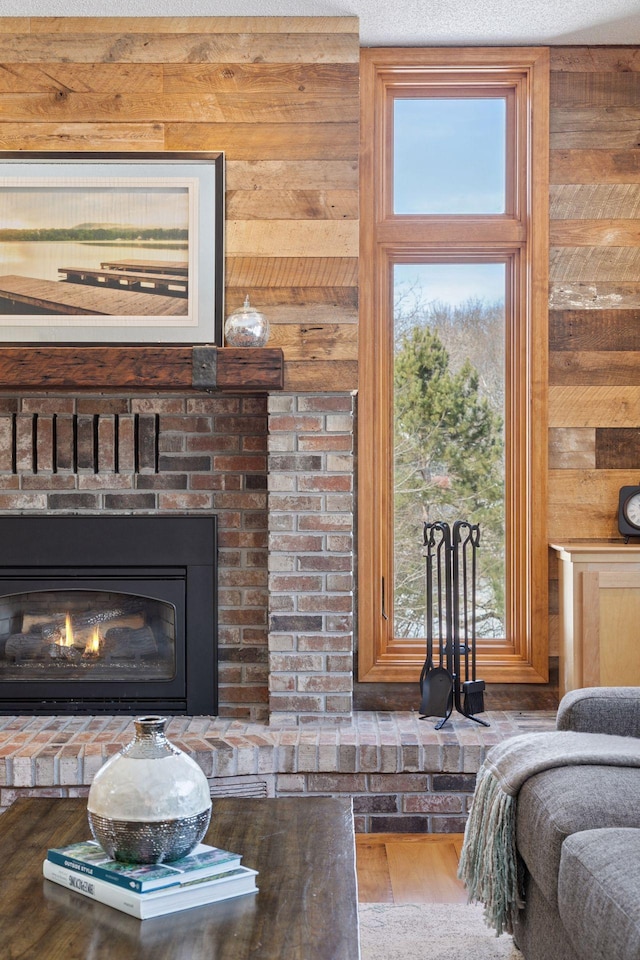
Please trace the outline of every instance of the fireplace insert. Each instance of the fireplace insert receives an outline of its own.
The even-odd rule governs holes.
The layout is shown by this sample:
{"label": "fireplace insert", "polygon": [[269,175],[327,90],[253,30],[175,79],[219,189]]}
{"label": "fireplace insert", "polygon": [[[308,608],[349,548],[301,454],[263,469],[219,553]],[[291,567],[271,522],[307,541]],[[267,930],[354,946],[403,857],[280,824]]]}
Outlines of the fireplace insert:
{"label": "fireplace insert", "polygon": [[26,712],[39,714],[164,712],[173,714],[216,715],[217,709],[216,517],[212,516],[151,517],[147,516],[18,516],[0,518],[0,713]]}

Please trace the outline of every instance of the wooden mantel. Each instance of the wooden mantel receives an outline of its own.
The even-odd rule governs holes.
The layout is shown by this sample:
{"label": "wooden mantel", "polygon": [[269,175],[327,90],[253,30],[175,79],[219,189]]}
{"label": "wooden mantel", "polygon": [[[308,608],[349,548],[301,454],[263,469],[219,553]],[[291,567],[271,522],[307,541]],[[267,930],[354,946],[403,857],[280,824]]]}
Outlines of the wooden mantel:
{"label": "wooden mantel", "polygon": [[0,347],[0,389],[75,390],[92,389],[228,391],[261,391],[282,390],[284,383],[283,351],[279,348],[231,348],[227,347],[178,345],[88,346],[55,346],[41,345]]}

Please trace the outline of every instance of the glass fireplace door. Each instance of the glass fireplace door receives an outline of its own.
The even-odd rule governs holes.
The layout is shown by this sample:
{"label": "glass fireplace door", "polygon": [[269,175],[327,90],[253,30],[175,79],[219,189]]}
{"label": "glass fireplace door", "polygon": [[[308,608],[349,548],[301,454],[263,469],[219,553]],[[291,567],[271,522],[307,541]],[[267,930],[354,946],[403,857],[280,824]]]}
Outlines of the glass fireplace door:
{"label": "glass fireplace door", "polygon": [[89,577],[78,580],[38,578],[3,580],[0,601],[0,680],[11,685],[14,681],[23,691],[28,684],[34,695],[60,695],[65,688],[81,696],[86,685],[101,684],[103,696],[121,696],[134,692],[166,691],[170,686],[172,695],[184,694],[184,631],[185,585],[183,579],[166,576],[155,578],[110,579],[102,576],[95,579]]}

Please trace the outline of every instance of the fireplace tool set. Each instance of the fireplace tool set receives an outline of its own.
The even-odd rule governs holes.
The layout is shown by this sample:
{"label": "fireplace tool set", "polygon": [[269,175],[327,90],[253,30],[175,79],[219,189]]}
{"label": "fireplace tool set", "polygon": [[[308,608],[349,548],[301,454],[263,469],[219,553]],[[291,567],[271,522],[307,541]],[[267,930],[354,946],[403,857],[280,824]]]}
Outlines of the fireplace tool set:
{"label": "fireplace tool set", "polygon": [[[455,710],[462,715],[484,726],[490,724],[474,715],[484,711],[485,682],[476,678],[476,560],[480,537],[479,525],[457,520],[452,527],[446,522],[425,523],[423,540],[426,565],[426,658],[420,677],[420,718],[441,717],[434,729],[439,730]],[[437,639],[437,665],[434,648]]]}

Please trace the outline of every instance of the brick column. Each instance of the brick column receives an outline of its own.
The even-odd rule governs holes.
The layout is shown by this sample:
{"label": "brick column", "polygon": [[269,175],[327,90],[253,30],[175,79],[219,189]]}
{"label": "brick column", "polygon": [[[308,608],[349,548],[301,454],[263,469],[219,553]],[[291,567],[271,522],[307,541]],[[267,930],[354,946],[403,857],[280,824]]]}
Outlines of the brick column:
{"label": "brick column", "polygon": [[292,725],[319,720],[337,721],[351,718],[353,679],[353,597],[354,575],[353,511],[353,397],[349,394],[273,395],[269,398],[269,688],[270,722],[274,725]]}

